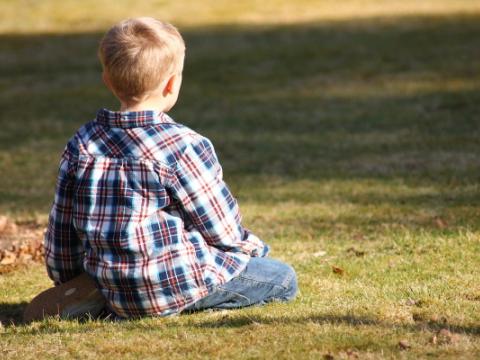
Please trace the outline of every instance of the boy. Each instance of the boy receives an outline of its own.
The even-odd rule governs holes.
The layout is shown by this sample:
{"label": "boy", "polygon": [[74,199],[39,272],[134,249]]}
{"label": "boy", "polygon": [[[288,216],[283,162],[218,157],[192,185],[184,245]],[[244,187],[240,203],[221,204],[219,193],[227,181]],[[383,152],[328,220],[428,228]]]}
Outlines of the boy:
{"label": "boy", "polygon": [[[268,246],[241,225],[241,219],[237,203],[222,179],[222,170],[210,141],[192,130],[175,122],[166,113],[175,105],[181,85],[185,46],[181,36],[174,26],[151,18],[135,18],[120,22],[107,32],[99,47],[99,55],[103,68],[103,81],[120,102],[120,111],[100,110],[94,120],[81,127],[68,143],[61,159],[56,194],[45,239],[47,272],[58,287],[52,289],[50,303],[56,303],[55,313],[63,315],[98,313],[105,301],[108,309],[119,317],[126,318],[154,315],[165,316],[183,311],[211,308],[236,308],[276,300],[287,301],[294,297],[297,290],[296,275],[291,267],[278,261],[267,258]],[[49,314],[44,305],[42,312]]]}

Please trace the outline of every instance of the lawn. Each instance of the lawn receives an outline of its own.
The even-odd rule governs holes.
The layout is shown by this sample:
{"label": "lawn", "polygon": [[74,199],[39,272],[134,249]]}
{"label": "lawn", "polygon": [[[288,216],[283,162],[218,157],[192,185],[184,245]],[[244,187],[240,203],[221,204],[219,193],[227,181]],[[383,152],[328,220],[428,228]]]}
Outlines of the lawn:
{"label": "lawn", "polygon": [[233,2],[222,0],[191,3],[186,1],[0,1],[0,213],[18,224],[20,231],[30,225],[45,226],[52,199],[59,157],[68,138],[101,107],[117,108],[115,100],[102,85],[96,47],[104,31],[116,20],[144,13],[177,23],[188,45],[181,99],[170,115],[210,138],[215,145],[227,181],[239,201],[245,224],[273,247],[271,256],[290,262],[297,271],[301,293],[294,302],[225,312],[208,312],[172,317],[121,322],[48,320],[22,325],[20,316],[27,302],[51,284],[42,264],[36,263],[0,275],[0,356],[5,359],[82,358],[300,358],[480,358],[480,43],[480,4],[474,0],[400,1],[375,0],[315,1],[252,0]]}

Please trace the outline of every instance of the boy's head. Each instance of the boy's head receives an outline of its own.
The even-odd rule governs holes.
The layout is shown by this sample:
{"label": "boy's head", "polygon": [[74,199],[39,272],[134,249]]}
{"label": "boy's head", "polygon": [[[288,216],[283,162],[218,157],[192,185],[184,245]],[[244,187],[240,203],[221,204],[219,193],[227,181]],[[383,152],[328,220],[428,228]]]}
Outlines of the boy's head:
{"label": "boy's head", "polygon": [[181,81],[185,51],[185,44],[179,32],[173,25],[148,17],[126,19],[112,27],[105,35],[100,44],[99,55],[104,71],[104,79],[108,86],[123,104],[134,105],[143,101],[154,93],[177,86],[174,82],[178,83],[178,77]]}

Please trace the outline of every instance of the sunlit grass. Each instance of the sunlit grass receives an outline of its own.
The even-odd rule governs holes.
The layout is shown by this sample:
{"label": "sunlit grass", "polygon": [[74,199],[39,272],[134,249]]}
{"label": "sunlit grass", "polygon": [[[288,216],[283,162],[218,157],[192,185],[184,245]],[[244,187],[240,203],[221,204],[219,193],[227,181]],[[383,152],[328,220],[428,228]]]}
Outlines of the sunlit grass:
{"label": "sunlit grass", "polygon": [[[480,218],[479,106],[480,100],[480,5],[475,1],[222,1],[185,2],[177,1],[84,1],[0,1],[0,65],[0,212],[18,221],[35,221],[45,224],[53,193],[58,160],[65,142],[81,124],[93,118],[98,107],[116,108],[116,102],[101,83],[96,47],[104,30],[117,19],[141,14],[156,16],[179,24],[188,45],[182,95],[171,116],[211,138],[224,168],[225,178],[240,202],[245,224],[272,245],[272,256],[291,263],[298,271],[301,293],[296,302],[228,312],[201,313],[164,319],[148,319],[117,323],[94,321],[83,323],[51,319],[26,326],[18,322],[26,302],[51,284],[41,264],[0,276],[0,356],[8,358],[168,358],[320,358],[329,353],[337,358],[446,357],[477,358],[480,354],[480,288],[478,281]],[[433,340],[444,327],[455,337]],[[402,351],[398,341],[405,340],[412,347]]]}
{"label": "sunlit grass", "polygon": [[35,1],[27,0],[0,0],[1,14],[0,33],[29,33],[34,32],[53,33],[57,32],[102,31],[109,25],[122,18],[137,16],[155,16],[175,23],[183,27],[242,24],[260,25],[305,23],[315,21],[331,21],[378,17],[387,20],[396,16],[444,15],[461,14],[479,14],[480,4],[474,0],[405,0],[401,1],[389,0],[344,0],[340,1],[324,0],[299,0],[295,1],[275,0],[247,0],[237,1],[219,0],[191,1],[187,3],[183,1],[155,0],[129,0],[105,1],[83,0],[81,5],[75,0],[56,1],[52,0]]}

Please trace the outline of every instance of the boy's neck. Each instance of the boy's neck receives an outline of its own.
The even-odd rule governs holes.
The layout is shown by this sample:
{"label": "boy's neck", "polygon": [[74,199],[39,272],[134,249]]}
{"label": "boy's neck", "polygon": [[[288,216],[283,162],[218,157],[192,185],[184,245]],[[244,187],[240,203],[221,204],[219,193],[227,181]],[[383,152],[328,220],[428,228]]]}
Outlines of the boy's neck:
{"label": "boy's neck", "polygon": [[[160,112],[167,112],[176,104],[182,81],[181,73],[172,75],[155,89],[147,94],[142,101],[134,103],[125,102],[117,96],[120,101],[120,111],[125,112],[152,110]],[[111,86],[108,77],[104,76],[105,83],[114,94],[116,93]]]}
{"label": "boy's neck", "polygon": [[166,104],[162,101],[158,99],[148,99],[148,100],[133,104],[129,104],[127,103],[121,102],[120,111],[125,112],[143,111],[148,110],[153,110],[161,112],[167,112],[171,107]]}

